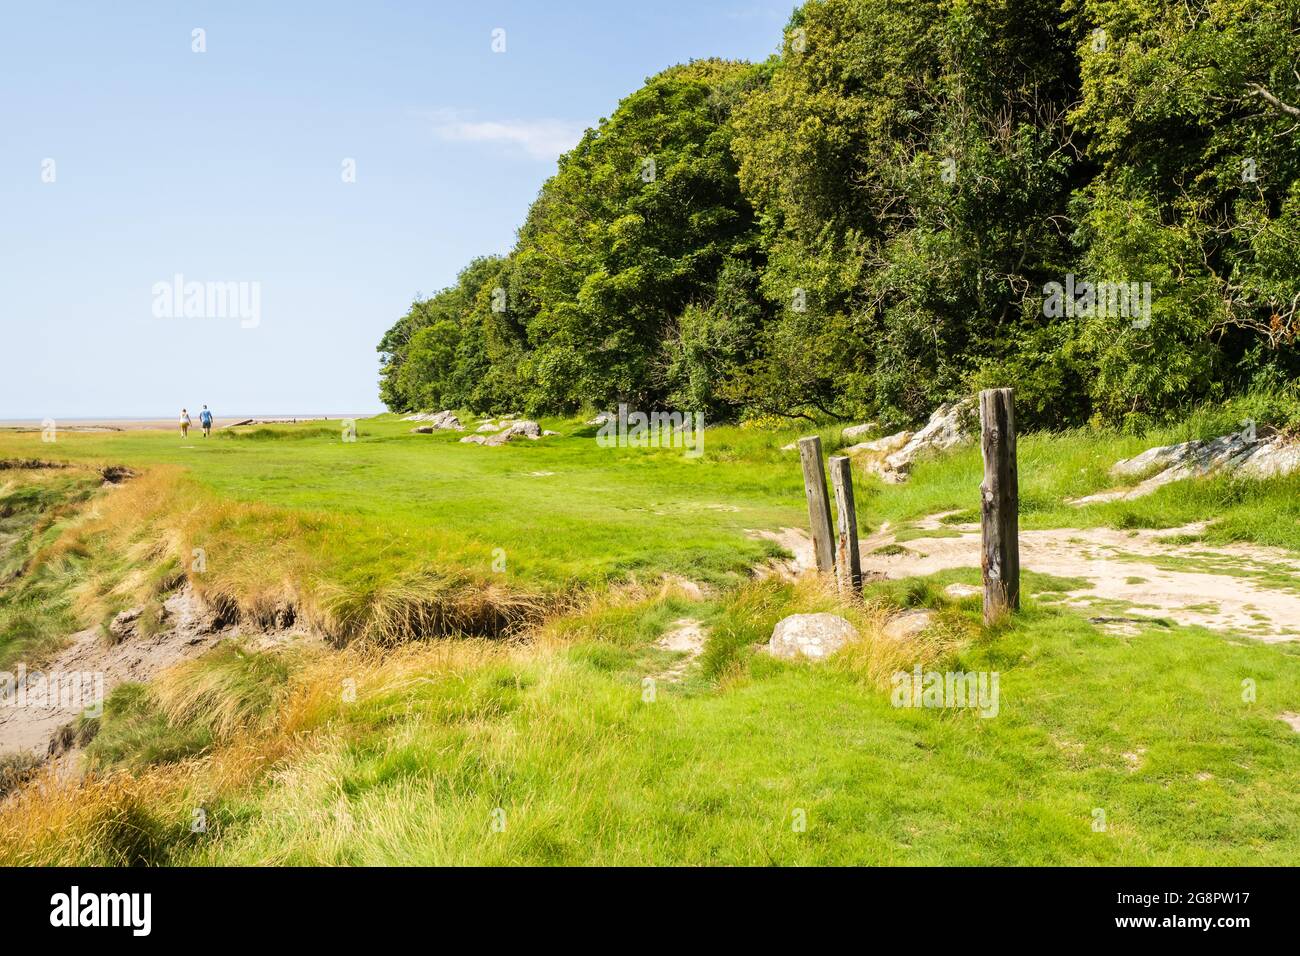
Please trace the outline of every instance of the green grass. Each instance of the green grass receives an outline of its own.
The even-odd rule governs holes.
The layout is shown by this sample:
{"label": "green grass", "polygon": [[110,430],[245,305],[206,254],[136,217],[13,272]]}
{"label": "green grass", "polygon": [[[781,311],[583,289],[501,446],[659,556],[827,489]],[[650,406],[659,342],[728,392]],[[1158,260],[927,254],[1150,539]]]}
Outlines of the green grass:
{"label": "green grass", "polygon": [[46,561],[34,562],[35,558],[59,536],[60,521],[70,516],[91,497],[99,483],[98,477],[81,470],[0,470],[0,669],[11,669],[16,663],[39,660],[76,628],[78,622],[72,606],[70,588],[80,577],[88,556],[70,551]]}
{"label": "green grass", "polygon": [[[1010,627],[972,643],[949,666],[1000,672],[1000,713],[990,720],[970,712],[897,708],[849,667],[787,664],[733,652],[730,681],[707,693],[667,692],[650,704],[620,666],[637,643],[621,628],[607,658],[592,651],[480,667],[458,677],[431,675],[341,709],[322,744],[283,764],[268,784],[210,804],[211,833],[169,845],[167,862],[194,864],[959,864],[1294,864],[1300,841],[1300,765],[1294,735],[1275,715],[1300,700],[1300,672],[1293,649],[1235,647],[1198,628],[1127,639],[1101,634],[1076,614],[1031,607]],[[767,629],[767,619],[779,613],[770,590],[753,605],[698,610],[750,625],[726,640],[734,652]],[[1246,677],[1256,682],[1256,700],[1241,699]],[[1094,831],[1095,810],[1104,811],[1106,830]],[[973,611],[951,610],[976,629]],[[661,621],[663,608],[651,606],[648,618]]]}
{"label": "green grass", "polygon": [[[96,485],[84,472],[35,495],[12,485],[6,562],[28,570],[0,593],[0,657],[76,617],[72,590],[160,594],[198,541],[220,586],[319,587],[355,615],[427,572],[426,587],[454,588],[476,579],[565,597],[529,640],[445,641],[404,648],[293,653],[224,645],[151,683],[121,687],[85,737],[104,779],[57,799],[11,801],[0,814],[0,862],[211,864],[1251,864],[1300,862],[1300,739],[1277,716],[1300,710],[1300,647],[1253,643],[1157,620],[1129,635],[1092,626],[1087,616],[1125,608],[1058,606],[1087,581],[1025,572],[1023,612],[992,630],[981,625],[979,597],[950,600],[947,585],[980,583],[977,567],[869,585],[864,607],[842,607],[833,595],[772,582],[746,583],[749,568],[774,550],[748,531],[807,523],[796,456],[778,450],[795,432],[737,428],[710,429],[701,460],[670,451],[598,448],[591,427],[546,420],[562,437],[489,449],[458,443],[459,434],[410,435],[410,425],[388,416],[362,423],[356,444],[321,423],[251,430],[243,438],[182,440],[172,433],[64,434],[53,448],[27,435],[0,433],[0,455],[125,464],[149,474],[95,500],[122,513],[68,543],[59,537]],[[1021,437],[1023,527],[1170,527],[1211,519],[1202,541],[1252,540],[1300,550],[1300,482],[1182,482],[1139,501],[1073,509],[1063,499],[1110,487],[1109,464],[1176,434],[1138,437],[1082,432]],[[945,526],[977,520],[980,453],[971,447],[918,465],[908,485],[857,481],[863,527],[888,520],[909,535],[920,518],[953,510]],[[893,707],[887,676],[914,660],[928,668],[999,672],[999,713]],[[827,610],[850,617],[864,640],[826,664],[787,664],[755,651],[785,614]],[[649,697],[643,680],[681,659],[654,642],[684,616],[710,629],[702,653],[679,683],[663,681]],[[893,608],[930,608],[936,624],[913,644],[889,645],[874,636],[877,617]],[[1288,587],[1285,567],[1216,561],[1183,544],[1169,561]],[[657,582],[667,572],[714,585],[705,598]],[[170,529],[180,536],[179,555],[152,540]],[[208,831],[190,829],[196,807],[207,813]],[[491,569],[495,548],[504,549],[505,573]],[[181,465],[185,483],[156,478]],[[24,631],[22,614],[46,615]]]}
{"label": "green grass", "polygon": [[497,449],[459,443],[460,433],[410,434],[411,423],[384,416],[360,422],[357,442],[343,443],[341,429],[311,424],[257,428],[228,439],[140,431],[105,434],[63,433],[56,445],[42,444],[36,434],[0,433],[0,455],[62,457],[75,461],[118,462],[135,467],[181,465],[219,500],[264,505],[348,524],[348,537],[320,555],[328,571],[347,581],[361,564],[389,578],[438,562],[489,576],[504,558],[505,580],[520,587],[545,589],[573,583],[596,585],[632,574],[670,571],[703,581],[728,581],[771,552],[769,544],[748,537],[745,530],[799,523],[805,507],[797,460],[770,447],[771,434],[732,429],[710,430],[703,458],[687,459],[680,450],[601,448],[594,439],[596,428],[547,419],[541,423],[571,437],[515,442]]}

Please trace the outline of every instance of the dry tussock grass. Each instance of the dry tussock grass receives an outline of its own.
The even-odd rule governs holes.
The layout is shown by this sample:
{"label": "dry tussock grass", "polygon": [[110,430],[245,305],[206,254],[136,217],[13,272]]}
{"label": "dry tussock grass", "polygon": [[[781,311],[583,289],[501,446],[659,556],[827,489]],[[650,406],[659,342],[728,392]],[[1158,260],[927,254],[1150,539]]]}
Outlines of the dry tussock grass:
{"label": "dry tussock grass", "polygon": [[211,806],[285,768],[288,761],[326,750],[348,731],[347,710],[355,701],[412,690],[428,682],[456,678],[493,663],[532,661],[545,651],[522,642],[466,639],[383,648],[365,643],[334,651],[295,652],[285,686],[265,711],[255,713],[242,706],[248,688],[234,685],[230,674],[196,659],[167,670],[152,684],[168,719],[186,720],[201,716],[221,735],[222,744],[209,754],[182,762],[154,767],[135,775],[120,771],[88,775],[80,781],[51,763],[0,804],[0,865],[128,865],[164,862],[169,845],[185,840],[194,808]]}
{"label": "dry tussock grass", "polygon": [[87,624],[104,620],[115,608],[146,603],[189,579],[197,594],[226,620],[242,619],[263,627],[297,617],[338,645],[358,640],[384,644],[452,634],[473,634],[497,637],[515,634],[563,606],[563,601],[503,584],[496,576],[426,569],[387,572],[377,580],[338,580],[359,532],[351,518],[218,499],[175,466],[159,466],[96,496],[67,526],[61,536],[33,560],[52,561],[71,553],[96,556],[73,596],[78,617]]}
{"label": "dry tussock grass", "polygon": [[888,604],[869,602],[840,594],[832,577],[821,575],[803,575],[794,583],[795,597],[793,604],[798,607],[837,614],[854,623],[859,638],[845,646],[834,657],[834,665],[846,670],[876,689],[889,690],[892,675],[899,671],[909,671],[918,663],[926,670],[951,659],[961,647],[969,643],[972,637],[970,632],[939,617],[920,633],[903,636],[891,636],[886,633],[890,621],[900,613],[897,607]]}

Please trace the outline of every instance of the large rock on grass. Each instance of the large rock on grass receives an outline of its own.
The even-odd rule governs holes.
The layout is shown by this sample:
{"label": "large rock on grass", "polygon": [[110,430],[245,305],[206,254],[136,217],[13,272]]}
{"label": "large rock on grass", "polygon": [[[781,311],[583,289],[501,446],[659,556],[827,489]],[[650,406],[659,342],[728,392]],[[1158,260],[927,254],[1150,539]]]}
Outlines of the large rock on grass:
{"label": "large rock on grass", "polygon": [[464,428],[458,418],[452,411],[446,410],[436,413],[422,413],[405,417],[404,421],[424,422],[428,424],[412,429],[416,433],[431,433],[438,430],[464,431]]}
{"label": "large rock on grass", "polygon": [[478,434],[469,435],[461,439],[461,443],[471,443],[487,446],[498,447],[516,439],[523,438],[530,440],[538,440],[545,436],[556,435],[551,431],[543,432],[537,422],[529,420],[521,420],[507,423],[502,431],[489,436]]}
{"label": "large rock on grass", "polygon": [[866,459],[864,467],[867,472],[875,474],[888,483],[900,483],[907,480],[914,463],[922,454],[943,451],[972,440],[975,434],[974,412],[975,399],[964,399],[958,402],[942,404],[932,415],[926,425],[914,433],[905,431],[850,447],[844,452],[854,457],[862,456]]}
{"label": "large rock on grass", "polygon": [[913,433],[909,431],[902,431],[889,436],[856,444],[843,449],[840,453],[853,457],[866,454],[881,457],[889,455],[903,448],[911,440]]}
{"label": "large rock on grass", "polygon": [[537,422],[529,420],[514,421],[502,431],[486,439],[484,445],[498,446],[521,437],[537,441],[541,436],[541,429]]}
{"label": "large rock on grass", "polygon": [[868,422],[861,424],[847,427],[842,430],[841,435],[843,439],[847,440],[854,439],[869,434],[877,429],[878,425],[874,422]]}
{"label": "large rock on grass", "polygon": [[1169,483],[1193,477],[1228,476],[1263,478],[1283,476],[1300,471],[1300,443],[1285,440],[1280,434],[1260,435],[1247,430],[1208,440],[1198,440],[1152,448],[1132,458],[1119,461],[1109,471],[1116,478],[1148,476],[1134,487],[1102,492],[1072,500],[1076,506],[1142,497]]}
{"label": "large rock on grass", "polygon": [[857,637],[856,629],[846,619],[830,613],[813,613],[788,616],[777,623],[769,642],[769,651],[772,656],[783,659],[798,659],[823,660]]}

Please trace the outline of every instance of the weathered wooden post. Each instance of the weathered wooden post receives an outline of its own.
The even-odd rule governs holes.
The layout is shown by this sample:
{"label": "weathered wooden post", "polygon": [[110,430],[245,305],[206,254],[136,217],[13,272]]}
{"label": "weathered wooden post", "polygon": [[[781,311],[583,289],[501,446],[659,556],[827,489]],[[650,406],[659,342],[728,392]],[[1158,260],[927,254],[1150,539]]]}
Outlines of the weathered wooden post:
{"label": "weathered wooden post", "polygon": [[983,390],[979,397],[984,478],[981,487],[982,564],[984,594],[983,604],[985,624],[992,624],[1020,606],[1020,568],[1018,538],[1018,478],[1013,388]]}
{"label": "weathered wooden post", "polygon": [[861,591],[862,578],[854,494],[850,458],[843,456],[833,456],[828,461],[836,501],[837,523],[836,556],[837,581],[841,592],[855,594]]}
{"label": "weathered wooden post", "polygon": [[829,499],[822,462],[821,440],[818,436],[799,439],[798,443],[817,567],[820,572],[830,572],[834,570],[834,546],[832,535]]}

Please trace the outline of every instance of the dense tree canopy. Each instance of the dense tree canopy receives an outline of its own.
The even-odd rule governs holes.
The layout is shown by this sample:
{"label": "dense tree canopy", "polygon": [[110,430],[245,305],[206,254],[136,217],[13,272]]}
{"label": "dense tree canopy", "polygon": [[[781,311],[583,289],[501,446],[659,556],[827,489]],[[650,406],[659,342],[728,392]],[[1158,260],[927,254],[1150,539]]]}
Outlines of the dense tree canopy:
{"label": "dense tree canopy", "polygon": [[779,55],[758,66],[710,59],[671,68],[647,81],[566,155],[535,201],[508,257],[471,262],[454,287],[413,305],[381,341],[383,401],[396,410],[449,406],[541,412],[630,404],[707,411],[711,416],[794,415],[876,416],[889,423],[915,419],[944,399],[986,384],[1015,384],[1026,416],[1046,425],[1094,420],[1136,424],[1196,401],[1295,376],[1300,366],[1300,3],[1283,0],[810,0],[792,15]]}

